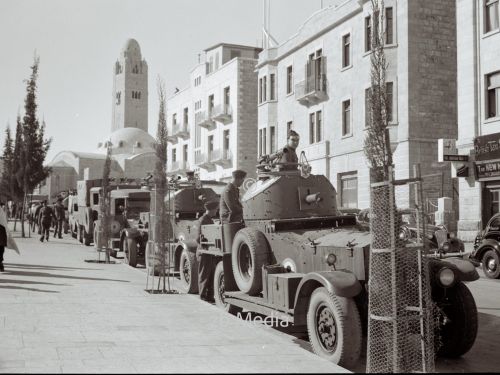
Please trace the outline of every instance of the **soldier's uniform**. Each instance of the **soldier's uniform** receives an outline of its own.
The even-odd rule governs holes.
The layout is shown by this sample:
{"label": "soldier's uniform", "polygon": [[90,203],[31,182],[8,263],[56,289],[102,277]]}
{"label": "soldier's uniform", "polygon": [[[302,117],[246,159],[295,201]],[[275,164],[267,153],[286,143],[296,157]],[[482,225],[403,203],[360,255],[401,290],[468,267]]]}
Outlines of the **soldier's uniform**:
{"label": "soldier's uniform", "polygon": [[292,148],[288,146],[283,147],[277,154],[277,161],[275,162],[282,163],[294,163],[296,164],[286,165],[281,165],[281,170],[293,170],[297,169],[298,159],[295,149]]}
{"label": "soldier's uniform", "polygon": [[[201,299],[210,301],[213,300],[213,285],[214,261],[214,257],[210,255],[197,253],[196,255],[198,263],[198,280],[199,294]],[[215,224],[208,211],[216,209],[218,205],[217,201],[206,202],[205,207],[207,211],[198,221],[197,240],[200,244],[201,230],[202,225]]]}
{"label": "soldier's uniform", "polygon": [[62,238],[62,231],[63,223],[65,219],[65,209],[61,198],[56,204],[54,207],[55,216],[56,222],[56,224],[54,232],[54,238],[55,238],[57,234],[59,238]]}
{"label": "soldier's uniform", "polygon": [[52,219],[54,215],[53,211],[51,207],[47,205],[44,205],[40,212],[40,217],[41,227],[42,229],[40,241],[44,242],[43,241],[44,237],[48,242],[49,238],[49,232],[52,221]]}
{"label": "soldier's uniform", "polygon": [[[219,212],[221,223],[224,224],[236,222],[241,222],[243,219],[243,209],[240,201],[239,192],[239,188],[231,182],[228,183],[223,192],[220,201],[220,207]],[[237,178],[246,177],[246,172],[238,170],[233,172],[233,176]]]}

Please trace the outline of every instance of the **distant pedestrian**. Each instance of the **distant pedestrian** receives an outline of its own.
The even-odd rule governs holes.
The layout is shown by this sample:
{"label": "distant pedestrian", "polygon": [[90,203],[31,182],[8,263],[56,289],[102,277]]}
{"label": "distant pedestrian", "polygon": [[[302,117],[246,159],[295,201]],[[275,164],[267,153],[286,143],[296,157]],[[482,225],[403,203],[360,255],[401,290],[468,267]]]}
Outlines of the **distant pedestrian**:
{"label": "distant pedestrian", "polygon": [[38,225],[38,234],[41,234],[40,215],[40,213],[42,206],[41,202],[39,205],[38,203],[35,209],[34,208],[33,227],[33,232],[35,232]]}
{"label": "distant pedestrian", "polygon": [[42,203],[42,207],[40,213],[41,234],[40,241],[43,242],[45,237],[46,241],[49,241],[50,228],[54,214],[53,210],[49,205],[48,207],[47,202],[45,199]]}
{"label": "distant pedestrian", "polygon": [[62,204],[63,198],[61,197],[59,198],[58,198],[57,202],[54,207],[55,215],[55,222],[54,239],[58,234],[58,238],[62,239],[62,229],[65,218],[65,209],[63,203]]}
{"label": "distant pedestrian", "polygon": [[5,249],[5,247],[15,250],[19,255],[19,251],[17,245],[14,240],[11,236],[8,228],[8,224],[7,217],[4,211],[0,208],[0,272],[4,272],[3,258]]}

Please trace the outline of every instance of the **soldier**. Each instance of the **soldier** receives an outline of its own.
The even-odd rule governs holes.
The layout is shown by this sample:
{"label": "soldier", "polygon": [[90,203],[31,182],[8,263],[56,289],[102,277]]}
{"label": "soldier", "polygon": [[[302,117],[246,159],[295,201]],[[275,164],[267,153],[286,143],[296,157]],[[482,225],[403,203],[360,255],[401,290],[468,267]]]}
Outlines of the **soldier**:
{"label": "soldier", "polygon": [[42,207],[40,211],[40,216],[41,234],[40,241],[43,242],[45,237],[46,241],[50,240],[49,239],[49,233],[52,220],[52,219],[54,215],[53,211],[51,207],[47,205],[47,201],[45,199],[42,203]]}
{"label": "soldier", "polygon": [[[213,274],[214,270],[213,257],[207,254],[201,254],[197,251],[198,271],[198,278],[199,294],[201,299],[209,302],[213,302]],[[216,215],[218,207],[218,201],[208,201],[204,206],[206,210],[205,214],[198,220],[198,231],[197,240],[199,244],[201,240],[201,229],[202,225],[214,224],[213,219]]]}
{"label": "soldier", "polygon": [[220,201],[220,209],[219,211],[221,223],[224,224],[236,222],[241,222],[243,219],[243,211],[241,203],[239,199],[239,188],[243,183],[246,176],[246,172],[241,170],[236,170],[232,172],[232,181],[228,183],[223,192]]}
{"label": "soldier", "polygon": [[267,155],[260,159],[260,162],[269,162],[275,160],[276,163],[294,163],[290,165],[281,165],[280,168],[282,170],[296,170],[298,163],[298,158],[296,153],[296,149],[299,145],[300,137],[298,133],[293,130],[289,130],[288,136],[287,145],[273,154]]}
{"label": "soldier", "polygon": [[63,203],[62,204],[63,198],[61,197],[57,198],[57,202],[54,207],[56,223],[55,226],[54,234],[54,238],[55,238],[57,234],[59,239],[62,239],[62,229],[63,223],[65,219],[65,209]]}

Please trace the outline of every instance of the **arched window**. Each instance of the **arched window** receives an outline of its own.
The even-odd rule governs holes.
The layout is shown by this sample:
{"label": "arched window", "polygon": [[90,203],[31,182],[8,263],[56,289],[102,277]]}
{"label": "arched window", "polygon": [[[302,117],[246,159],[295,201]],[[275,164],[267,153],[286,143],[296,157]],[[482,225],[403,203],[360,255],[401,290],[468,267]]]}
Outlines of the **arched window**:
{"label": "arched window", "polygon": [[136,141],[134,145],[134,147],[139,148],[141,148],[141,143],[138,141]]}
{"label": "arched window", "polygon": [[123,141],[119,141],[118,143],[118,147],[120,148],[123,147],[124,142]]}
{"label": "arched window", "polygon": [[132,98],[135,99],[135,91],[132,91]]}

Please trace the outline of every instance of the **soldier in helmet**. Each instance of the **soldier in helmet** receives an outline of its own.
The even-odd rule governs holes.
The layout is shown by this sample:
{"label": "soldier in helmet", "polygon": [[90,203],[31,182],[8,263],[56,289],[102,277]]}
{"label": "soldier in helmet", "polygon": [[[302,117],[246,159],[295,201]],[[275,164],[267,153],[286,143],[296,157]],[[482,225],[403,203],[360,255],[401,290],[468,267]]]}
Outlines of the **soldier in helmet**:
{"label": "soldier in helmet", "polygon": [[223,192],[220,201],[220,209],[219,211],[221,223],[223,224],[227,223],[240,222],[243,220],[243,211],[241,203],[239,197],[239,188],[243,183],[247,173],[242,170],[236,170],[232,172],[232,181],[228,183]]}
{"label": "soldier in helmet", "polygon": [[[198,271],[198,282],[200,298],[206,301],[213,302],[213,275],[214,269],[213,256],[206,254],[201,254],[197,251]],[[214,224],[213,219],[216,215],[219,204],[217,201],[210,201],[205,203],[205,213],[198,221],[198,231],[197,240],[199,244],[201,240],[201,229],[202,225]]]}
{"label": "soldier in helmet", "polygon": [[288,134],[287,145],[273,154],[264,156],[259,162],[266,162],[275,161],[275,163],[292,163],[289,165],[281,165],[280,168],[282,170],[296,170],[298,163],[298,158],[296,153],[296,149],[299,145],[300,137],[298,133],[291,129]]}

